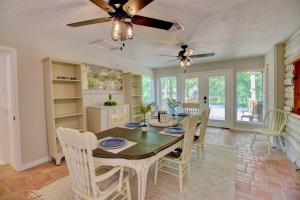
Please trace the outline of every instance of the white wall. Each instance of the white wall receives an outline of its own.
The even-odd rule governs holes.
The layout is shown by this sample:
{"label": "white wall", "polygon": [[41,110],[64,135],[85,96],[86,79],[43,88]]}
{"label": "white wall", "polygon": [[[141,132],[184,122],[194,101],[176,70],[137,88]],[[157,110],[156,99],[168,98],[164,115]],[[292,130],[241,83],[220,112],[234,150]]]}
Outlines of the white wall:
{"label": "white wall", "polygon": [[271,109],[278,108],[283,109],[284,105],[284,72],[284,49],[285,45],[283,44],[278,44],[276,45],[275,45],[269,50],[265,56],[265,66],[267,66],[268,76],[268,82],[267,86],[268,92],[268,108]]}
{"label": "white wall", "polygon": [[[258,57],[241,59],[225,61],[221,62],[216,62],[200,64],[195,64],[190,67],[187,71],[186,73],[191,73],[209,71],[221,70],[228,69],[232,69],[234,74],[233,75],[233,88],[235,88],[235,81],[236,73],[240,71],[262,70],[264,66],[264,59],[263,55]],[[156,87],[158,93],[158,88],[159,78],[163,76],[173,75],[177,76],[178,79],[178,73],[183,73],[179,66],[174,67],[156,69],[154,70]],[[256,126],[258,125],[248,125],[250,124],[236,122],[235,118],[236,118],[235,114],[236,106],[237,105],[233,104],[233,127],[242,128],[248,128],[246,129],[258,127]],[[236,99],[235,89],[233,89],[233,94],[232,99]],[[156,101],[159,102],[158,94],[156,92]]]}
{"label": "white wall", "polygon": [[10,150],[9,146],[10,142],[9,135],[9,131],[8,112],[8,108],[7,99],[8,101],[7,92],[7,73],[6,58],[6,54],[0,52],[0,164],[6,164],[10,163]]}
{"label": "white wall", "polygon": [[[51,38],[44,38],[41,36],[37,36],[25,35],[19,32],[5,32],[5,30],[0,30],[0,43],[1,45],[13,47],[17,49],[18,67],[19,100],[20,116],[20,121],[22,152],[22,165],[41,159],[48,157],[46,129],[44,95],[42,59],[49,56],[69,60],[77,61],[115,68],[121,69],[125,71],[134,71],[135,73],[152,74],[152,70],[148,68],[133,65],[133,63],[129,61],[120,61],[114,57],[113,52],[105,51],[94,48],[86,44],[79,45],[62,40]],[[102,94],[98,95],[99,102],[96,100],[91,103],[101,103],[105,97]],[[86,97],[89,95],[84,95],[84,99],[89,102],[90,97]]]}

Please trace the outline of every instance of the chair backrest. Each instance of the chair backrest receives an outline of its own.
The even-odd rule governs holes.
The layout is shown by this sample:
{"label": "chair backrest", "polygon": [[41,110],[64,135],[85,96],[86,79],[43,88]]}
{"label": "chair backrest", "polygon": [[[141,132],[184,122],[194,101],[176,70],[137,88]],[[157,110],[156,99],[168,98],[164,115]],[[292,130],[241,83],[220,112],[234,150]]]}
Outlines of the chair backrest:
{"label": "chair backrest", "polygon": [[197,125],[198,119],[198,115],[191,115],[189,116],[184,118],[182,122],[182,125],[183,129],[187,130],[192,128],[193,127]]}
{"label": "chair backrest", "polygon": [[120,112],[122,113],[118,113],[112,114],[111,119],[112,117],[112,127],[122,126],[129,122],[129,113],[127,112]]}
{"label": "chair backrest", "polygon": [[182,151],[181,155],[180,160],[184,161],[188,160],[191,156],[192,152],[192,148],[194,139],[194,136],[196,131],[196,127],[186,130],[185,131],[183,143]]}
{"label": "chair backrest", "polygon": [[182,103],[181,105],[183,112],[185,112],[191,114],[199,114],[200,108],[200,103]]}
{"label": "chair backrest", "polygon": [[206,132],[207,126],[209,119],[210,109],[208,109],[210,108],[206,109],[201,112],[200,119],[201,123],[199,127],[200,134],[199,136],[199,140],[198,140],[201,145],[204,143],[205,139]]}
{"label": "chair backrest", "polygon": [[266,128],[279,133],[282,133],[283,130],[287,120],[287,114],[283,111],[279,109],[274,109],[267,112],[264,118],[264,128]]}
{"label": "chair backrest", "polygon": [[190,157],[192,153],[192,149],[194,138],[196,132],[196,128],[198,120],[198,116],[196,115],[190,115],[192,116],[188,116],[186,119],[185,131],[183,145],[182,153],[180,159],[184,161],[190,158]]}
{"label": "chair backrest", "polygon": [[262,115],[263,113],[263,105],[262,101],[254,101],[253,104],[253,108],[252,115]]}
{"label": "chair backrest", "polygon": [[97,140],[96,136],[92,133],[88,132],[82,133],[76,130],[61,127],[57,129],[58,137],[62,147],[63,151],[67,164],[68,169],[71,176],[73,185],[73,191],[78,192],[91,196],[96,197],[98,193],[98,191],[95,180],[95,171],[93,158],[92,154],[92,150],[97,148]]}

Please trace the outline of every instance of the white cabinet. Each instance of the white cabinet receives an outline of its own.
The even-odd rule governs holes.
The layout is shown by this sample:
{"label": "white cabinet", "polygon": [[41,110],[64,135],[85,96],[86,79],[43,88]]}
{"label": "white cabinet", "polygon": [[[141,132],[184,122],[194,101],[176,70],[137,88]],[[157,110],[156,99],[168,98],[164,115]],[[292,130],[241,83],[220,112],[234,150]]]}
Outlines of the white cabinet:
{"label": "white cabinet", "polygon": [[127,103],[126,105],[110,106],[98,106],[88,107],[87,110],[87,117],[88,131],[95,133],[106,130],[112,128],[112,117],[111,119],[112,114],[118,113],[125,112],[129,113],[129,106]]}

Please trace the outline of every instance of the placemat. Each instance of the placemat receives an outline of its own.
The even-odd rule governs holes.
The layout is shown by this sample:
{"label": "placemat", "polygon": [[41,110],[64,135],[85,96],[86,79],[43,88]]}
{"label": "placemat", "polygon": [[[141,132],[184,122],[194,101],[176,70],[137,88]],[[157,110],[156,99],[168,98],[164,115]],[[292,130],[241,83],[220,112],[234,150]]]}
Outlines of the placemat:
{"label": "placemat", "polygon": [[103,140],[108,139],[113,137],[105,137],[107,138],[103,138],[99,140],[98,141],[98,148],[111,153],[116,154],[133,146],[138,143],[132,141],[128,141],[127,143],[128,144],[120,148],[114,149],[106,149],[102,148],[99,146],[99,142],[101,142]]}
{"label": "placemat", "polygon": [[176,137],[180,137],[184,134],[172,134],[168,133],[163,130],[164,131],[160,131],[159,134],[167,135]]}

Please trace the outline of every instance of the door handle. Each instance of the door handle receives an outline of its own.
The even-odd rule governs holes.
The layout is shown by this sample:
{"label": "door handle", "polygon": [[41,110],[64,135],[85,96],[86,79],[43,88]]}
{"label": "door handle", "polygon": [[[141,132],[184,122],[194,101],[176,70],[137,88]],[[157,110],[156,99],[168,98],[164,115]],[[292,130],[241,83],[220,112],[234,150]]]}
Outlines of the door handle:
{"label": "door handle", "polygon": [[207,96],[204,96],[203,101],[205,103],[207,103]]}

